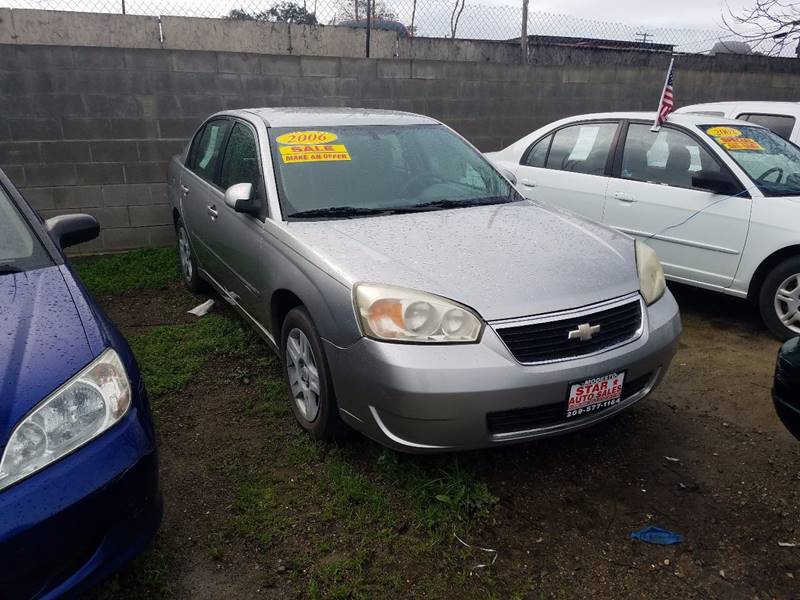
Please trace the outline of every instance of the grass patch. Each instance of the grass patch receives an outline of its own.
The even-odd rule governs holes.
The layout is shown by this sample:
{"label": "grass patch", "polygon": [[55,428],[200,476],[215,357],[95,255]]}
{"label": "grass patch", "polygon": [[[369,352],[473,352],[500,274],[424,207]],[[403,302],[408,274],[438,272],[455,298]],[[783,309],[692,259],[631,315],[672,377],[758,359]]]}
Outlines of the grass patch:
{"label": "grass patch", "polygon": [[323,518],[343,520],[348,523],[350,528],[365,536],[369,534],[378,537],[395,523],[395,516],[390,503],[388,491],[367,473],[343,459],[336,451],[327,455],[322,479],[319,483],[320,493],[326,496],[323,505]]}
{"label": "grass patch", "polygon": [[180,278],[179,262],[176,249],[172,247],[166,248],[150,248],[115,254],[73,258],[72,263],[80,277],[93,295],[113,295],[120,294],[133,290],[144,290],[163,289],[170,283]]}
{"label": "grass patch", "polygon": [[243,357],[253,345],[259,343],[255,334],[249,330],[244,330],[237,321],[220,315],[210,314],[190,324],[159,326],[128,339],[138,361],[150,394],[154,398],[182,390],[207,361],[214,357]]}
{"label": "grass patch", "polygon": [[391,485],[403,490],[413,511],[416,526],[435,534],[447,535],[457,527],[467,526],[472,520],[485,517],[498,498],[491,493],[485,482],[478,480],[472,471],[461,463],[458,455],[430,457],[405,456],[388,449],[383,449],[377,459],[378,469]]}

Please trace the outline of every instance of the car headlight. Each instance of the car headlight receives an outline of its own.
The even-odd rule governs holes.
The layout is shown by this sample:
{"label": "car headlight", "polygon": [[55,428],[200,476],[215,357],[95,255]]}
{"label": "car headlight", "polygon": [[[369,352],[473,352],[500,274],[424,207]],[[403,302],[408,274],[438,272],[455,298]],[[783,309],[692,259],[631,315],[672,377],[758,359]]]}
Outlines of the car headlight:
{"label": "car headlight", "polygon": [[651,247],[644,243],[637,240],[635,242],[637,268],[640,284],[640,291],[647,305],[654,303],[663,296],[666,288],[666,284],[662,266],[656,253]]}
{"label": "car headlight", "polygon": [[385,341],[416,343],[463,343],[476,342],[480,337],[483,326],[482,321],[473,311],[457,303],[435,295],[409,289],[391,286],[372,284],[359,284],[355,287],[354,296],[355,305],[365,336]]}
{"label": "car headlight", "polygon": [[127,411],[131,402],[130,384],[120,358],[113,349],[108,349],[79,373],[43,401],[16,426],[7,444],[0,463],[0,490],[26,477],[63,457],[97,436],[121,419]]}

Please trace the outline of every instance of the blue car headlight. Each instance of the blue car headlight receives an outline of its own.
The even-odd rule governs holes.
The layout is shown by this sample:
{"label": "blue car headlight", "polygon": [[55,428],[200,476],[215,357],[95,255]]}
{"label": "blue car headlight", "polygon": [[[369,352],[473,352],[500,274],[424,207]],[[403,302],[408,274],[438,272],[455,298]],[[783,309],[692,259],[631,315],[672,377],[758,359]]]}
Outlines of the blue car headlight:
{"label": "blue car headlight", "polygon": [[130,407],[131,401],[130,383],[118,354],[110,347],[79,373],[41,402],[16,426],[3,453],[0,463],[0,490],[26,477],[63,457],[99,435],[120,420]]}

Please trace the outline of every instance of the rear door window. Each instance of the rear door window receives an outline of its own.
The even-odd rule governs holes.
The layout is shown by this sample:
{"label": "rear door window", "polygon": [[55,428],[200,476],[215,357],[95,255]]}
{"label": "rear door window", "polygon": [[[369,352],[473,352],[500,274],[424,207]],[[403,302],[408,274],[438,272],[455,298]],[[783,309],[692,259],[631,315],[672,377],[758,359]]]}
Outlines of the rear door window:
{"label": "rear door window", "polygon": [[195,139],[190,151],[186,167],[208,182],[219,185],[217,168],[220,158],[221,151],[230,123],[227,119],[217,119],[206,124],[203,130]]}
{"label": "rear door window", "polygon": [[553,136],[549,135],[532,146],[527,153],[523,162],[524,165],[532,167],[545,167],[547,156]]}
{"label": "rear door window", "polygon": [[789,140],[795,125],[795,118],[787,115],[759,114],[753,113],[743,113],[738,116],[737,119],[745,120],[750,122],[767,128],[785,139]]}
{"label": "rear door window", "polygon": [[606,164],[617,127],[618,123],[584,123],[563,128],[555,132],[546,161],[546,168],[595,175],[604,175]]}

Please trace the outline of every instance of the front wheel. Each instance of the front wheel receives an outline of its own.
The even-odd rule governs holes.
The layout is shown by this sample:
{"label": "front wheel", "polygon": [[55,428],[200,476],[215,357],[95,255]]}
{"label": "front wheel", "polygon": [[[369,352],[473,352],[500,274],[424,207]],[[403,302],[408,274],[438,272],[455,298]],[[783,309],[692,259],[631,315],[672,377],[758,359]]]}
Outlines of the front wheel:
{"label": "front wheel", "polygon": [[176,232],[178,240],[178,246],[182,278],[185,286],[191,293],[198,293],[207,291],[208,287],[205,281],[200,277],[195,258],[193,254],[189,239],[189,235],[187,230],[181,219],[178,219],[176,226]]}
{"label": "front wheel", "polygon": [[762,285],[759,297],[759,306],[763,321],[772,333],[779,339],[784,341],[800,335],[800,257],[792,257],[779,264],[770,271]]}
{"label": "front wheel", "polygon": [[320,339],[312,320],[304,308],[298,307],[289,312],[283,323],[281,342],[284,375],[291,398],[291,407],[299,425],[317,439],[328,439],[341,435],[347,430],[340,418],[331,380]]}

